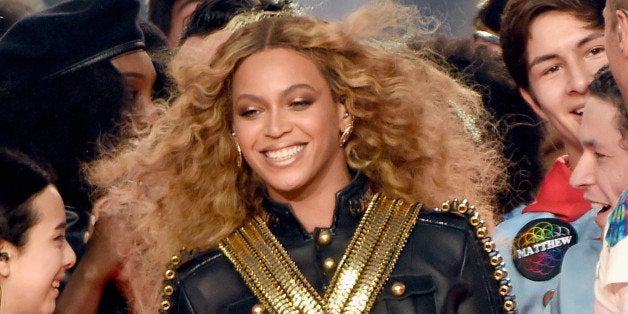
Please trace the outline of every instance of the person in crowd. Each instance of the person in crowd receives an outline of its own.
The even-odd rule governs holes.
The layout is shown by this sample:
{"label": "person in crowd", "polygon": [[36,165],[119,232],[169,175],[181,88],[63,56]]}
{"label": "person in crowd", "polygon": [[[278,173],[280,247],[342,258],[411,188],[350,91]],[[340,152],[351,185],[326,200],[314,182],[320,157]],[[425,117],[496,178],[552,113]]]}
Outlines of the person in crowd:
{"label": "person in crowd", "polygon": [[[548,0],[538,1],[514,0],[508,2],[503,16],[500,34],[505,64],[524,98],[536,113],[560,134],[565,146],[566,156],[559,158],[544,178],[535,201],[525,207],[523,213],[501,223],[495,228],[494,239],[500,251],[512,253],[504,260],[509,270],[520,310],[524,313],[558,312],[563,313],[591,313],[593,301],[592,284],[600,245],[598,228],[593,219],[597,211],[583,196],[583,191],[573,188],[569,184],[569,178],[582,153],[582,147],[577,138],[577,132],[585,102],[589,95],[589,85],[597,71],[607,63],[604,51],[603,19],[602,14],[603,2],[588,0]],[[544,232],[549,230],[560,230],[560,232]],[[548,248],[547,243],[555,244]]]}
{"label": "person in crowd", "polygon": [[601,251],[599,265],[596,271],[595,290],[595,313],[626,313],[628,309],[628,277],[625,270],[627,259],[628,241],[624,240],[626,233],[625,211],[628,192],[624,192],[628,187],[628,149],[626,138],[628,131],[628,115],[622,99],[622,95],[608,67],[604,67],[589,88],[591,95],[586,103],[581,125],[578,132],[578,137],[584,149],[582,156],[571,177],[570,182],[572,186],[585,190],[584,197],[588,200],[602,205],[604,214],[600,214],[604,233],[604,244]]}
{"label": "person in crowd", "polygon": [[[473,36],[475,45],[482,45],[490,48],[501,55],[502,50],[499,39],[499,35],[501,28],[501,19],[507,0],[485,0],[482,4],[473,20],[475,31]],[[541,170],[544,171],[551,168],[557,158],[564,155],[564,146],[560,135],[552,126],[544,128],[543,141],[540,148],[543,159],[543,164]]]}
{"label": "person in crowd", "polygon": [[0,148],[0,210],[0,313],[53,313],[65,271],[73,266],[76,260],[76,256],[65,237],[66,216],[62,199],[53,182],[53,176],[24,154],[4,148]]}
{"label": "person in crowd", "polygon": [[606,24],[605,31],[605,35],[607,50],[608,60],[611,70],[619,88],[624,96],[624,104],[627,104],[628,94],[628,62],[628,53],[624,47],[628,39],[628,2],[623,0],[607,0],[604,10],[604,16]]}
{"label": "person in crowd", "polygon": [[[174,79],[183,87],[181,94],[136,147],[124,149],[91,165],[90,180],[104,192],[102,209],[138,222],[136,248],[130,259],[138,259],[139,275],[134,280],[138,310],[153,311],[159,303],[163,311],[180,312],[346,312],[500,312],[516,310],[500,258],[487,235],[492,219],[491,201],[503,168],[497,142],[484,133],[487,116],[477,95],[407,49],[384,50],[369,40],[379,32],[367,26],[377,25],[385,32],[380,38],[399,38],[422,19],[416,10],[386,2],[367,6],[344,21],[330,23],[313,17],[284,16],[265,19],[236,30],[210,61]],[[171,254],[184,247],[192,257]],[[458,196],[472,199],[477,208],[461,198],[446,202]],[[156,289],[165,276],[164,289]]]}
{"label": "person in crowd", "polygon": [[436,54],[432,58],[456,76],[461,78],[465,84],[477,90],[482,96],[483,103],[492,116],[492,121],[497,128],[498,138],[503,141],[502,153],[507,160],[508,180],[508,188],[498,193],[496,211],[502,220],[521,212],[522,204],[527,204],[532,201],[543,177],[543,167],[541,158],[540,147],[543,136],[543,131],[540,126],[540,120],[538,116],[523,99],[507,71],[500,54],[483,45],[472,45],[473,39],[465,37],[454,37],[442,35],[437,37],[416,38],[409,43],[412,49],[432,51]]}
{"label": "person in crowd", "polygon": [[150,0],[148,3],[148,20],[156,25],[166,36],[171,47],[177,47],[179,43],[186,24],[189,17],[196,8],[203,0]]}
{"label": "person in crowd", "polygon": [[[139,2],[124,0],[98,0],[92,1],[72,0],[27,16],[16,23],[0,40],[0,130],[0,145],[17,149],[50,165],[58,176],[57,185],[68,212],[68,240],[81,260],[97,254],[99,249],[85,251],[86,231],[93,220],[90,216],[92,205],[90,198],[90,187],[81,171],[81,164],[92,160],[98,155],[99,143],[126,141],[121,139],[131,138],[135,131],[123,126],[133,117],[138,130],[155,119],[151,97],[156,74],[150,57],[146,52],[142,31],[138,24]],[[82,276],[98,273],[93,269],[79,270],[72,274],[80,282]],[[75,299],[66,304],[81,304]],[[99,228],[108,229],[102,221]],[[103,305],[110,306],[114,302],[103,302]],[[99,246],[93,241],[89,247]],[[62,297],[60,306],[65,303]]]}

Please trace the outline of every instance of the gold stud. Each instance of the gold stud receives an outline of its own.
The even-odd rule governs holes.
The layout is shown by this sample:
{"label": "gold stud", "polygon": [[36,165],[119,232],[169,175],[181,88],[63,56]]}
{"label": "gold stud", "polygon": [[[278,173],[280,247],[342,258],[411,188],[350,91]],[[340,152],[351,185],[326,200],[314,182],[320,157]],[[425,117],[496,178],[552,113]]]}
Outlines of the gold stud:
{"label": "gold stud", "polygon": [[163,289],[164,294],[168,296],[172,295],[174,291],[174,290],[173,286],[169,285],[166,285]]}
{"label": "gold stud", "polygon": [[174,255],[171,257],[171,261],[172,265],[176,266],[177,265],[180,263],[180,257],[176,255]]}
{"label": "gold stud", "polygon": [[489,241],[484,242],[483,246],[485,251],[489,253],[493,251],[495,247],[493,241],[489,240]]}
{"label": "gold stud", "polygon": [[262,314],[266,311],[265,310],[262,304],[257,303],[252,307],[251,312],[253,314]]}
{"label": "gold stud", "polygon": [[330,244],[332,240],[332,235],[330,231],[326,230],[321,230],[323,231],[320,231],[317,237],[317,244],[320,246],[326,246]]}
{"label": "gold stud", "polygon": [[479,225],[481,221],[479,217],[477,211],[476,213],[475,211],[469,219],[470,224],[475,227],[475,226]]}
{"label": "gold stud", "polygon": [[502,260],[501,255],[497,254],[493,255],[495,256],[491,256],[490,260],[490,264],[493,266],[497,266],[501,264]]}
{"label": "gold stud", "polygon": [[397,281],[392,284],[391,289],[392,294],[399,297],[400,296],[404,295],[406,289],[406,285],[404,283],[400,282]]}
{"label": "gold stud", "polygon": [[171,307],[171,305],[169,301],[164,300],[164,301],[161,302],[161,309],[164,311],[168,311]]}
{"label": "gold stud", "polygon": [[457,206],[457,211],[460,213],[464,214],[468,209],[468,202],[466,199],[462,201],[462,203]]}
{"label": "gold stud", "polygon": [[332,271],[336,268],[336,264],[335,260],[331,257],[327,257],[323,262],[323,267],[327,272]]}
{"label": "gold stud", "polygon": [[476,236],[480,239],[484,239],[482,238],[486,237],[487,233],[486,231],[487,231],[485,227],[480,227],[482,228],[478,228],[476,232]]}
{"label": "gold stud", "polygon": [[513,300],[506,300],[504,303],[504,309],[508,311],[511,311],[515,309],[516,305],[515,301]]}
{"label": "gold stud", "polygon": [[504,296],[510,293],[511,289],[509,285],[501,285],[499,288],[499,293]]}
{"label": "gold stud", "polygon": [[442,202],[441,209],[444,211],[449,211],[450,207],[450,206],[449,202],[444,202],[443,204]]}
{"label": "gold stud", "polygon": [[504,270],[502,269],[498,269],[494,271],[493,275],[494,279],[499,281],[500,280],[504,278],[507,274],[508,273]]}
{"label": "gold stud", "polygon": [[173,279],[175,276],[175,271],[170,269],[169,269],[167,270],[166,270],[165,274],[165,278],[169,280]]}

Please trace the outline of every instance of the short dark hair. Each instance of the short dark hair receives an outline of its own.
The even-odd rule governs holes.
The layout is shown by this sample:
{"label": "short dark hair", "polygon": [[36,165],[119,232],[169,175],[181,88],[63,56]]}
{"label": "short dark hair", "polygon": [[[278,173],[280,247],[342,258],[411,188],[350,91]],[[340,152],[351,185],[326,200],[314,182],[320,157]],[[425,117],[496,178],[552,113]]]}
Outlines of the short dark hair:
{"label": "short dark hair", "polygon": [[172,10],[175,0],[150,0],[148,6],[148,20],[154,24],[165,33],[169,33],[171,26]]}
{"label": "short dark hair", "polygon": [[625,107],[621,92],[612,74],[608,65],[600,69],[591,83],[589,88],[590,92],[590,97],[594,97],[611,102],[618,111],[617,120],[617,125],[625,141],[628,136],[628,112]]}
{"label": "short dark hair", "polygon": [[233,16],[242,11],[251,9],[255,6],[248,0],[206,0],[199,4],[190,17],[186,27],[182,36],[182,40],[195,35],[206,35],[222,28],[230,21]]}
{"label": "short dark hair", "polygon": [[41,167],[30,158],[20,152],[4,148],[0,148],[0,190],[0,239],[6,240],[19,247],[25,245],[27,241],[27,231],[36,223],[37,219],[36,213],[32,207],[33,196],[39,193],[47,186],[52,183],[53,178],[52,174]]}
{"label": "short dark hair", "polygon": [[587,22],[587,27],[593,29],[600,28],[604,29],[604,19],[602,13],[605,3],[601,0],[510,0],[507,4],[502,17],[500,35],[504,61],[511,75],[519,87],[529,90],[529,82],[526,52],[530,27],[536,17],[545,12],[552,11],[558,11],[567,12],[573,15],[580,20]]}
{"label": "short dark hair", "polygon": [[508,0],[486,0],[479,10],[473,20],[473,24],[476,30],[487,30],[493,33],[498,34],[501,28],[501,18],[502,14]]}

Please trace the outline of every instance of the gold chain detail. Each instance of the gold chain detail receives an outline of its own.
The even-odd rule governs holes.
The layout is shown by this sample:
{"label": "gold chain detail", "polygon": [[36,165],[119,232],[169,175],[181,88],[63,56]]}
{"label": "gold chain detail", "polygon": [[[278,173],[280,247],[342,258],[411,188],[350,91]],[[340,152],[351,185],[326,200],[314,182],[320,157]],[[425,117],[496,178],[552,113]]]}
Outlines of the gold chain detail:
{"label": "gold chain detail", "polygon": [[224,240],[220,242],[220,248],[231,261],[268,312],[275,313],[357,313],[368,312],[374,303],[381,289],[391,272],[415,223],[422,205],[418,204],[407,204],[400,200],[390,199],[378,193],[372,199],[355,233],[323,298],[316,291],[307,280],[269,229],[261,218],[257,217]]}

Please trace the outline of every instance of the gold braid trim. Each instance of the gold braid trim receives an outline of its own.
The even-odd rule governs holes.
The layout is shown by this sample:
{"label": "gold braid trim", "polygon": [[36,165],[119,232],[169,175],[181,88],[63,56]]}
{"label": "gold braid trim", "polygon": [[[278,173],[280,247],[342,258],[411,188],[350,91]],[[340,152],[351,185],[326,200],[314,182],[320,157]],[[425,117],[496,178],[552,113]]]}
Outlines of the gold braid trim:
{"label": "gold braid trim", "polygon": [[219,243],[220,248],[232,262],[247,284],[258,298],[268,313],[355,313],[368,312],[374,303],[381,289],[391,272],[415,223],[422,204],[407,204],[403,201],[390,199],[381,194],[376,194],[372,199],[343,257],[324,297],[320,296],[307,280],[278,241],[272,234],[262,219],[257,217]]}

